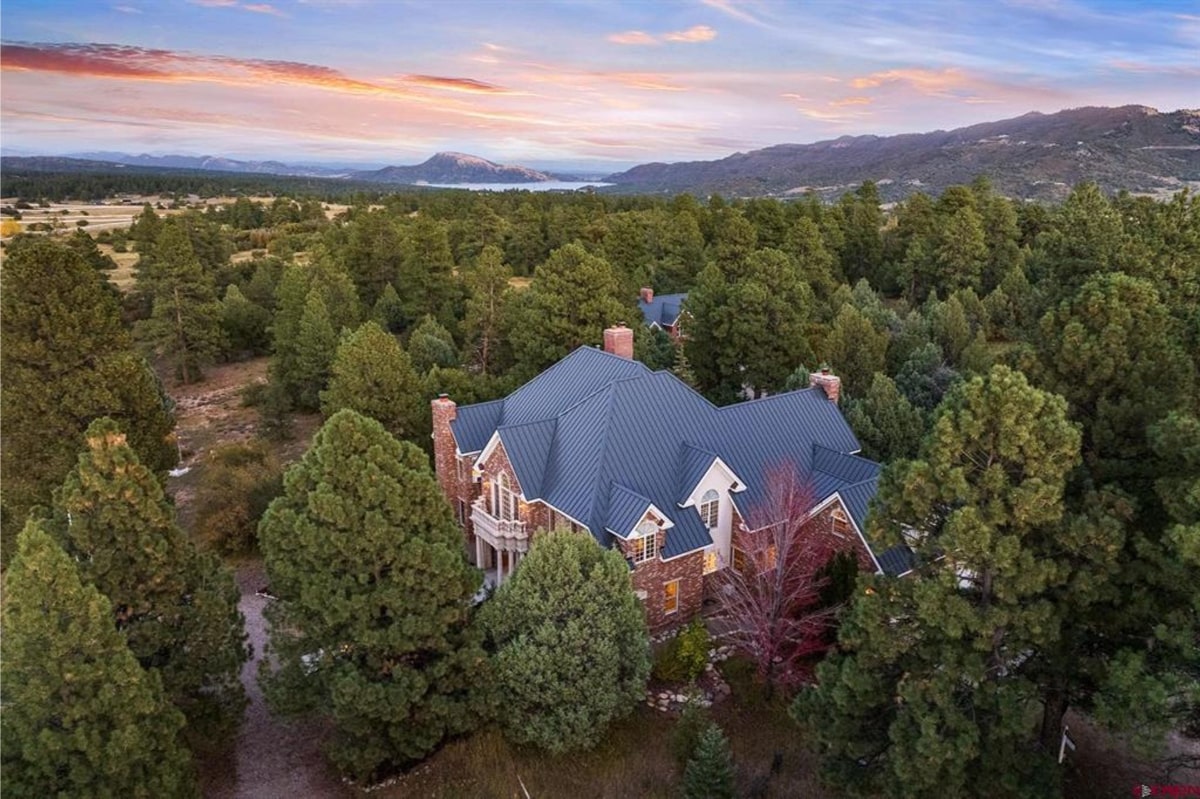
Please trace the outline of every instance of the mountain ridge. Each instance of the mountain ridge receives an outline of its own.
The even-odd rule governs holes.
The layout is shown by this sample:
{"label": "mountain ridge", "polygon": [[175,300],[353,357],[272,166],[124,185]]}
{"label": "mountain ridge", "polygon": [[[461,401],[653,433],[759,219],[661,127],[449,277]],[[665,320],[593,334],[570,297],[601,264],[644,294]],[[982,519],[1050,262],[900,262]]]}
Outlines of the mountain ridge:
{"label": "mountain ridge", "polygon": [[952,129],[884,136],[869,135],[848,136],[807,144],[780,144],[711,161],[645,164],[604,177],[610,192],[722,194],[746,196],[793,196],[810,191],[823,196],[836,196],[868,179],[875,181],[884,200],[897,200],[917,191],[936,193],[986,174],[1002,194],[1029,199],[1061,199],[1077,182],[1094,181],[1107,191],[1168,192],[1200,179],[1200,110],[1185,109],[1169,112],[1133,105],[1115,108],[1088,107],[1047,114],[1034,111],[1014,118]]}

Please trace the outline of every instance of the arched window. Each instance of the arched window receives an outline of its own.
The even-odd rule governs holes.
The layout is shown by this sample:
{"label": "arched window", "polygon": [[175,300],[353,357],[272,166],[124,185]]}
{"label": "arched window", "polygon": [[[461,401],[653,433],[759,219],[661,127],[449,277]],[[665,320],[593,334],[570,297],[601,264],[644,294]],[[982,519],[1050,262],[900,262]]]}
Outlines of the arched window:
{"label": "arched window", "polygon": [[839,508],[834,508],[831,512],[830,516],[831,522],[831,532],[839,537],[843,537],[849,530],[849,521],[845,513]]}
{"label": "arched window", "polygon": [[635,537],[630,540],[632,558],[635,564],[655,559],[658,554],[658,526],[651,521],[645,521],[640,524],[635,532]]}
{"label": "arched window", "polygon": [[501,472],[493,483],[492,492],[492,507],[493,515],[500,519],[507,520],[516,520],[518,516],[518,507],[517,496],[510,487],[510,482],[506,473]]}
{"label": "arched window", "polygon": [[699,508],[699,512],[702,520],[706,527],[712,529],[718,527],[720,501],[718,492],[714,490],[709,490],[702,496]]}

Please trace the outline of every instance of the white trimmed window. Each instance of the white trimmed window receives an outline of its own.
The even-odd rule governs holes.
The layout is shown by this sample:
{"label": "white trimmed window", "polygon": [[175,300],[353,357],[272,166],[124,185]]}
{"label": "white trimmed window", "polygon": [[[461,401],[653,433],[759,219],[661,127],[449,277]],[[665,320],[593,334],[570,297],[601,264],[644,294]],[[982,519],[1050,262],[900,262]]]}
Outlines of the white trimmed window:
{"label": "white trimmed window", "polygon": [[655,559],[658,555],[658,527],[653,522],[643,521],[638,527],[635,533],[636,537],[631,539],[631,552],[634,563],[641,563]]}
{"label": "white trimmed window", "polygon": [[718,492],[714,490],[708,490],[702,497],[699,507],[699,511],[702,521],[708,529],[713,529],[718,526],[720,501]]}
{"label": "white trimmed window", "polygon": [[678,611],[679,601],[679,580],[677,579],[664,584],[664,602],[663,609],[665,614],[670,614]]}
{"label": "white trimmed window", "polygon": [[831,512],[830,516],[831,520],[831,532],[839,537],[843,537],[845,533],[849,532],[849,521],[844,511],[840,508],[834,508]]}
{"label": "white trimmed window", "polygon": [[507,475],[502,471],[492,485],[492,513],[497,518],[505,520],[518,520],[518,499],[516,494],[511,488]]}
{"label": "white trimmed window", "polygon": [[715,548],[708,548],[704,554],[704,559],[703,574],[707,575],[716,572],[719,566],[719,557]]}

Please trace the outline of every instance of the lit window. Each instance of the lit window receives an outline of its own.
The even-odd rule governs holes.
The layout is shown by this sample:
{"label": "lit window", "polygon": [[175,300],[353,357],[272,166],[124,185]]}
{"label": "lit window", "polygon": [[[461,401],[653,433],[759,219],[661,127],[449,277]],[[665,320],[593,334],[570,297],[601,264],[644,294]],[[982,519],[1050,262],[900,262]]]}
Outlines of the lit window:
{"label": "lit window", "polygon": [[679,579],[668,582],[664,586],[664,613],[670,614],[676,612],[678,608]]}
{"label": "lit window", "polygon": [[719,494],[714,490],[709,490],[702,496],[699,511],[703,523],[710,529],[718,527],[719,511]]}
{"label": "lit window", "polygon": [[734,547],[733,552],[733,566],[736,571],[744,574],[746,571],[746,556],[744,551]]}
{"label": "lit window", "polygon": [[715,549],[710,549],[705,552],[704,559],[704,565],[703,574],[711,574],[718,570],[718,555]]}
{"label": "lit window", "polygon": [[516,493],[511,490],[507,476],[503,471],[492,485],[492,515],[502,520],[518,520],[518,499]]}
{"label": "lit window", "polygon": [[633,561],[637,563],[645,562],[656,558],[658,554],[658,527],[651,522],[643,522],[637,529],[635,538],[631,539],[631,550]]}
{"label": "lit window", "polygon": [[840,537],[844,534],[849,531],[849,522],[845,513],[840,508],[836,508],[831,511],[830,517],[831,519],[831,531]]}
{"label": "lit window", "polygon": [[777,561],[777,548],[775,544],[770,544],[765,552],[764,563],[764,568],[768,570],[775,568]]}

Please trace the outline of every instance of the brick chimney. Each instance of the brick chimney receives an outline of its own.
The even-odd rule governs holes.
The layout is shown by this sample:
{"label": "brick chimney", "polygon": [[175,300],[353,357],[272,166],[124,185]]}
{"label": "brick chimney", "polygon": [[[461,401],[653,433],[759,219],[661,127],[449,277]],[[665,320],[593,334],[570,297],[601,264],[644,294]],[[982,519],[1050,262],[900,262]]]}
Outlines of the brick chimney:
{"label": "brick chimney", "polygon": [[654,291],[652,287],[642,287],[640,290],[641,299],[644,303],[649,304],[653,302],[654,298]]}
{"label": "brick chimney", "polygon": [[822,366],[818,372],[811,373],[809,377],[811,386],[820,387],[825,393],[829,400],[838,403],[840,395],[840,387],[841,381],[839,377],[831,373],[830,369],[826,366]]}
{"label": "brick chimney", "polygon": [[628,359],[633,359],[633,331],[625,326],[624,322],[618,322],[615,326],[604,330],[603,336],[604,350],[609,353]]}
{"label": "brick chimney", "polygon": [[438,482],[447,499],[452,502],[457,496],[456,443],[450,426],[457,414],[457,405],[444,394],[431,401],[434,457],[434,465]]}

